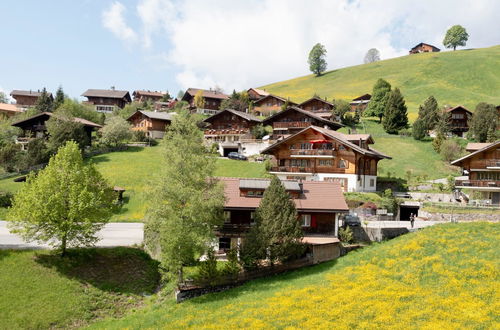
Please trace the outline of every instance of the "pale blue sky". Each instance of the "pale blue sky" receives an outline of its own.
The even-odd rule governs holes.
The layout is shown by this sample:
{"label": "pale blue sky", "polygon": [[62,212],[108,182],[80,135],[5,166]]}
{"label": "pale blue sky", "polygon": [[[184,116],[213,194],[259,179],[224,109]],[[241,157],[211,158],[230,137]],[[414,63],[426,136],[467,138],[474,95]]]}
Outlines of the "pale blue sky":
{"label": "pale blue sky", "polygon": [[137,89],[168,90],[175,96],[178,90],[190,87],[208,88],[218,85],[228,92],[291,78],[308,73],[306,60],[309,49],[317,42],[323,43],[328,51],[329,69],[359,64],[368,49],[374,47],[380,49],[383,59],[407,54],[408,49],[422,40],[442,48],[442,39],[447,28],[455,24],[463,24],[471,35],[467,47],[484,47],[500,44],[500,33],[498,29],[500,2],[496,0],[403,1],[399,0],[316,0],[313,7],[308,0],[251,0],[245,1],[223,0],[98,0],[72,1],[0,0],[1,13],[0,90],[8,92],[13,89],[38,89],[45,87],[53,93],[60,84],[71,97],[77,97],[88,88],[107,88],[111,86],[131,91]]}

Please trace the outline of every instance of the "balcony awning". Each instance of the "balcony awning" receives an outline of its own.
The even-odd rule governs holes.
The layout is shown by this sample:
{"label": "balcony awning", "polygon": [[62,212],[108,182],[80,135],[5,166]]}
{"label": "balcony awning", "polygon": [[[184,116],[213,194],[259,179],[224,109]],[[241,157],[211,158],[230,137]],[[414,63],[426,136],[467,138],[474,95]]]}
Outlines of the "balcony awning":
{"label": "balcony awning", "polygon": [[312,140],[308,142],[312,144],[319,143],[326,143],[330,142],[328,140],[320,139],[318,140]]}

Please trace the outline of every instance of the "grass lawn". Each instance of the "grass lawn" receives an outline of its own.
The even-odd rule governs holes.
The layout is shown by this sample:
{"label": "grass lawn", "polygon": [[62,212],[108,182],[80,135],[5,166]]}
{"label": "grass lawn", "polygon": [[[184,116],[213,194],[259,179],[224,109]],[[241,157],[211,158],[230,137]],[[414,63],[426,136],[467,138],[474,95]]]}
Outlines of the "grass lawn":
{"label": "grass lawn", "polygon": [[208,295],[177,304],[171,301],[142,309],[118,320],[109,319],[93,324],[93,328],[117,329],[126,328],[262,328],[326,328],[351,329],[366,328],[419,329],[423,328],[484,329],[498,328],[500,324],[499,308],[500,294],[499,260],[500,246],[500,224],[484,223],[462,223],[438,225],[388,241],[370,246],[334,261],[282,275],[250,282],[240,287],[225,292]]}
{"label": "grass lawn", "polygon": [[366,93],[371,93],[375,81],[380,78],[386,79],[394,87],[399,87],[406,101],[410,115],[410,121],[416,119],[418,107],[428,96],[433,95],[438,101],[440,105],[457,105],[461,104],[473,111],[479,102],[486,102],[494,104],[500,104],[500,95],[497,90],[500,85],[500,46],[470,50],[450,51],[435,53],[425,53],[412,55],[329,71],[319,77],[310,75],[274,83],[261,87],[267,91],[285,97],[289,97],[292,101],[300,103],[316,94],[329,99],[336,98],[349,100]]}
{"label": "grass lawn", "polygon": [[[161,167],[161,146],[143,148],[139,147],[131,147],[127,151],[115,152],[94,156],[91,160],[111,185],[125,188],[124,199],[125,203],[120,211],[112,217],[111,221],[120,222],[137,222],[143,219],[147,206],[147,193],[155,181],[155,176],[158,174]],[[224,159],[217,159],[215,176],[238,177],[263,177],[266,173],[263,163],[258,163]],[[6,191],[13,192],[17,191],[22,184],[13,182],[13,178],[0,180],[0,191]],[[0,208],[0,219],[5,219],[6,208]]]}
{"label": "grass lawn", "polygon": [[47,251],[19,250],[0,250],[0,329],[41,329],[83,326],[96,319],[106,316],[120,316],[127,310],[138,307],[147,300],[144,296],[154,293],[159,279],[156,262],[151,260],[148,255],[138,249],[126,248],[114,248],[110,249],[83,249],[78,252],[71,250],[71,257],[63,259]]}

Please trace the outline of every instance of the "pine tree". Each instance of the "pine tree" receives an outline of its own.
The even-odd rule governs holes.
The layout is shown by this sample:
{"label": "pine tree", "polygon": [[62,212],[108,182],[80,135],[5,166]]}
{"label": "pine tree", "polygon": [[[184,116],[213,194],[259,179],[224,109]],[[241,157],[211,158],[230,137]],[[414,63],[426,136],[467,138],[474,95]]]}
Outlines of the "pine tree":
{"label": "pine tree", "polygon": [[269,186],[265,192],[256,213],[257,225],[260,239],[267,252],[267,256],[272,265],[276,261],[282,261],[299,256],[302,251],[302,243],[303,233],[295,205],[289,194],[285,189],[279,178],[273,177]]}
{"label": "pine tree", "polygon": [[408,126],[407,107],[406,107],[404,99],[399,89],[400,88],[396,88],[389,94],[382,124],[385,131],[390,134],[397,134],[399,130],[409,127]]}
{"label": "pine tree", "polygon": [[412,128],[412,135],[415,140],[420,140],[424,139],[427,133],[427,131],[423,120],[419,118],[413,123]]}
{"label": "pine tree", "polygon": [[383,79],[378,79],[373,88],[372,96],[367,108],[364,113],[365,116],[374,116],[379,118],[379,122],[382,122],[382,118],[384,115],[385,110],[388,97],[391,90],[391,86],[388,82]]}
{"label": "pine tree", "polygon": [[496,137],[496,132],[499,125],[498,113],[494,105],[482,102],[477,105],[473,115],[469,121],[469,125],[470,133],[477,141],[481,142],[485,142],[490,140]]}
{"label": "pine tree", "polygon": [[63,91],[62,86],[58,86],[60,87],[57,90],[56,95],[53,106],[54,111],[56,110],[63,104],[65,100],[65,96]]}
{"label": "pine tree", "polygon": [[51,97],[49,95],[46,90],[46,88],[43,88],[43,89],[40,96],[39,96],[35,105],[35,107],[38,111],[43,112],[52,112],[53,108],[53,101]]}
{"label": "pine tree", "polygon": [[439,115],[438,104],[436,100],[433,96],[429,96],[424,102],[424,104],[419,106],[418,118],[423,121],[422,122],[426,131],[434,129],[439,119]]}

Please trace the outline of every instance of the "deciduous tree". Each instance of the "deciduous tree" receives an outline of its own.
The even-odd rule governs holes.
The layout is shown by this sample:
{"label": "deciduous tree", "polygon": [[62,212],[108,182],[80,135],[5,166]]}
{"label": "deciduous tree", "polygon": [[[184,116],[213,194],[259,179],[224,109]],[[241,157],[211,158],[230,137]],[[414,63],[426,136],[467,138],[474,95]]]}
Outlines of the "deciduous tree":
{"label": "deciduous tree", "polygon": [[196,108],[200,109],[204,109],[205,107],[205,100],[203,96],[203,92],[204,91],[200,90],[195,94],[194,100],[194,104]]}
{"label": "deciduous tree", "polygon": [[364,58],[364,63],[371,63],[373,62],[380,61],[380,53],[376,48],[372,48],[368,50]]}
{"label": "deciduous tree", "polygon": [[384,80],[380,78],[374,85],[372,93],[372,96],[367,108],[364,113],[365,116],[374,116],[379,118],[379,122],[381,122],[384,115],[388,96],[391,90],[391,84]]}
{"label": "deciduous tree", "polygon": [[394,89],[394,90],[390,92],[387,102],[385,111],[382,123],[385,131],[390,134],[397,134],[399,130],[409,127],[408,126],[407,107],[406,107],[404,99],[398,87]]}
{"label": "deciduous tree", "polygon": [[8,102],[9,100],[7,96],[4,92],[0,91],[0,103],[10,103]]}
{"label": "deciduous tree", "polygon": [[132,138],[131,126],[126,120],[119,116],[112,116],[107,119],[105,124],[101,131],[101,139],[104,144],[111,146],[119,146],[128,141]]}
{"label": "deciduous tree", "polygon": [[454,25],[449,29],[447,30],[443,43],[446,48],[451,48],[455,51],[457,46],[465,46],[469,36],[465,28],[460,25]]}
{"label": "deciduous tree", "polygon": [[314,73],[317,76],[321,75],[321,73],[325,71],[327,67],[326,56],[326,52],[327,54],[326,48],[320,43],[316,43],[318,44],[314,45],[309,54],[308,61],[310,71]]}
{"label": "deciduous tree", "polygon": [[15,196],[12,207],[8,212],[9,226],[12,231],[22,236],[25,240],[47,243],[60,249],[64,257],[67,247],[76,246],[90,246],[98,240],[96,234],[108,220],[112,212],[115,195],[104,179],[94,166],[85,164],[76,143],[68,142],[64,147],[60,148],[57,154],[51,158],[48,166],[36,175],[29,175],[27,182]]}

